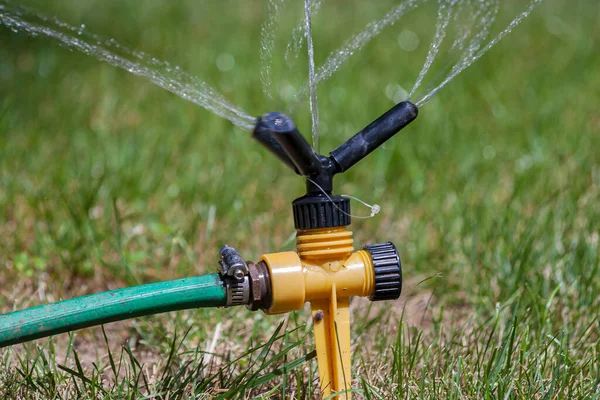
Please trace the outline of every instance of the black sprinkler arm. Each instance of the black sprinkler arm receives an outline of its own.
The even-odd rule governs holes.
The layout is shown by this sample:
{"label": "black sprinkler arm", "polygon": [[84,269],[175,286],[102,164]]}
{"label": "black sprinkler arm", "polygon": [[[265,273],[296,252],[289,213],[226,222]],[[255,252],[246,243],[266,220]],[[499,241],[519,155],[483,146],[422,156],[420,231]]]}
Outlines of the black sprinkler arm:
{"label": "black sprinkler arm", "polygon": [[418,107],[409,101],[404,101],[397,104],[385,113],[330,153],[330,157],[317,154],[297,129],[292,120],[284,114],[277,112],[268,113],[258,118],[254,131],[253,136],[298,174],[307,177],[307,193],[319,193],[321,190],[331,194],[333,175],[346,171],[413,121],[418,115]]}
{"label": "black sprinkler arm", "polygon": [[403,101],[396,105],[330,153],[331,157],[337,166],[338,172],[342,172],[346,171],[405,127],[416,118],[418,114],[418,110],[417,106],[408,101]]}
{"label": "black sprinkler arm", "polygon": [[274,138],[270,129],[272,124],[269,122],[268,113],[265,116],[257,118],[257,122],[252,136],[276,156],[291,169],[297,173],[299,173],[291,159],[287,155],[277,140]]}
{"label": "black sprinkler arm", "polygon": [[278,112],[273,112],[264,115],[260,120],[255,129],[255,137],[257,131],[267,131],[291,161],[299,173],[304,176],[311,176],[319,173],[321,169],[320,161],[318,156],[310,145],[297,129],[294,123],[290,118],[283,114]]}

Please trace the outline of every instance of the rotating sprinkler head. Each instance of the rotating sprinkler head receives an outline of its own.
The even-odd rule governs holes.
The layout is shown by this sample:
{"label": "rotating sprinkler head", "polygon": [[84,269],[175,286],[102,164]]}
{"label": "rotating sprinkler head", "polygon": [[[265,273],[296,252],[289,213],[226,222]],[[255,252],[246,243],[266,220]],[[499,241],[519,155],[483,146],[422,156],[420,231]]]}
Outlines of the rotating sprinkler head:
{"label": "rotating sprinkler head", "polygon": [[277,112],[268,113],[257,119],[253,135],[257,140],[273,153],[297,174],[310,178],[307,182],[307,193],[316,193],[322,191],[314,185],[315,181],[326,192],[331,192],[333,176],[346,171],[413,121],[418,116],[418,108],[412,103],[405,101],[399,103],[331,152],[329,157],[317,154],[300,133],[291,119],[284,114]]}

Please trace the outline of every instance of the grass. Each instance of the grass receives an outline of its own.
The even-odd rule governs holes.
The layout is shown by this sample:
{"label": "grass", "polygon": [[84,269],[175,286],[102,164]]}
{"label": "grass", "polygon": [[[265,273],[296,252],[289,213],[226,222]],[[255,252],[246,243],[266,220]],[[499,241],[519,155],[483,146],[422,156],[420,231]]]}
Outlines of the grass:
{"label": "grass", "polygon": [[[383,206],[378,218],[353,222],[356,244],[394,240],[403,258],[405,285],[401,301],[374,305],[363,299],[353,299],[353,387],[360,399],[413,398],[600,398],[600,133],[599,5],[591,0],[572,4],[547,0],[519,28],[455,80],[421,111],[419,119],[407,130],[336,181],[337,190]],[[56,45],[49,40],[12,33],[0,27],[0,312],[122,286],[215,271],[219,245],[230,242],[251,260],[263,253],[293,248],[290,201],[302,194],[302,183],[244,132],[203,110],[132,75]],[[0,398],[318,398],[318,381],[308,312],[273,317],[241,309],[187,311],[137,319],[0,350]],[[252,2],[140,2],[63,0],[50,3],[28,0],[29,6],[177,64],[221,90],[226,97],[254,115],[290,106],[285,98],[263,96],[260,86],[260,27],[268,7]],[[435,8],[423,6],[379,36],[319,88],[322,150],[329,150],[394,104],[385,94],[395,83],[409,90],[421,68],[434,27]],[[393,2],[354,2],[345,6],[327,1],[313,23],[317,63],[365,23],[382,15]],[[291,6],[283,12],[273,71],[275,89],[300,85],[306,76],[304,55],[287,70],[281,56],[299,10]],[[421,42],[414,52],[402,51],[396,39],[403,30],[415,31]],[[222,52],[235,56],[235,68],[221,73],[214,62]],[[302,131],[309,132],[308,103],[293,115]],[[524,5],[508,1],[499,18],[504,23]],[[355,214],[369,212],[354,205]]]}

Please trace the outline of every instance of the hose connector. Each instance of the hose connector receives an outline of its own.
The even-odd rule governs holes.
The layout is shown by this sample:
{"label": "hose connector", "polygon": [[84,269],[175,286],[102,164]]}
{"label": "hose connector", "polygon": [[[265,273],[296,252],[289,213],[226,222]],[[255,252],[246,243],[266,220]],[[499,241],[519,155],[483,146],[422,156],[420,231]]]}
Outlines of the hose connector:
{"label": "hose connector", "polygon": [[226,291],[226,307],[245,305],[250,310],[254,311],[269,308],[271,301],[271,288],[269,271],[264,262],[254,263],[245,261],[234,247],[227,245],[223,245],[220,251],[220,275]]}

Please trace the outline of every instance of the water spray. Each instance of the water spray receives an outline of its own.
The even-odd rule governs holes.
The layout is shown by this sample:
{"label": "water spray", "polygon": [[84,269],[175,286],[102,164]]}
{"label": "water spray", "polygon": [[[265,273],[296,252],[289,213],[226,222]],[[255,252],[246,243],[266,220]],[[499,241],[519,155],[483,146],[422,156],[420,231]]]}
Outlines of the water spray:
{"label": "water spray", "polygon": [[362,296],[374,301],[399,299],[402,287],[402,269],[399,255],[394,244],[390,242],[365,245],[362,250],[354,251],[352,232],[348,228],[351,222],[349,197],[333,194],[333,176],[346,171],[414,120],[418,114],[418,106],[407,101],[399,103],[327,155],[317,154],[304,138],[290,118],[279,112],[268,113],[257,119],[253,136],[298,175],[306,178],[306,194],[291,202],[296,231],[296,251],[263,254],[257,263],[246,261],[233,246],[225,245],[220,249],[219,271],[212,274],[109,291],[48,304],[0,315],[0,348],[74,330],[147,315],[192,308],[245,306],[252,311],[261,310],[267,314],[278,314],[301,310],[306,302],[311,303],[321,391],[324,398],[328,396],[350,398],[351,378],[350,323],[349,296]]}

